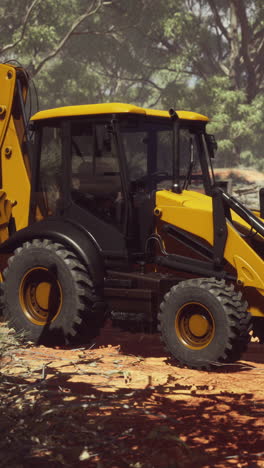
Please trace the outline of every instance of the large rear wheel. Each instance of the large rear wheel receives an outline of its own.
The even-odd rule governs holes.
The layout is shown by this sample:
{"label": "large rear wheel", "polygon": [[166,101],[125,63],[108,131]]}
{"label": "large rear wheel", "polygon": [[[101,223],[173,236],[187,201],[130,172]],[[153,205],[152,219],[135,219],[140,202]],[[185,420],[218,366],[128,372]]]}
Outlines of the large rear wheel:
{"label": "large rear wheel", "polygon": [[25,338],[38,344],[65,344],[81,337],[83,341],[88,342],[97,335],[103,323],[104,315],[103,303],[99,301],[94,292],[93,281],[87,270],[74,253],[61,244],[46,240],[35,239],[31,242],[27,242],[15,250],[14,255],[9,259],[8,267],[4,272],[4,317],[16,331],[25,331]]}
{"label": "large rear wheel", "polygon": [[217,280],[213,278],[204,279],[193,279],[180,282],[177,286],[172,287],[170,291],[166,294],[161,305],[161,312],[158,317],[161,336],[167,348],[179,362],[192,368],[206,368],[226,362],[233,362],[240,358],[245,350],[250,339],[251,317],[247,310],[247,303],[241,299],[241,293],[236,292],[233,285],[227,285],[224,280]]}

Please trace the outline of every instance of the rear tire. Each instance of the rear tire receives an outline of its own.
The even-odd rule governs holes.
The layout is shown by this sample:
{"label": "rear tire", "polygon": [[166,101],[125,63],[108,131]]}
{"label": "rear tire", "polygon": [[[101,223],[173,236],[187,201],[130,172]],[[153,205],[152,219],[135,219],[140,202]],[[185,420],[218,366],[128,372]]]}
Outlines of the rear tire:
{"label": "rear tire", "polygon": [[158,316],[161,337],[170,353],[183,365],[193,368],[209,368],[220,363],[234,362],[239,359],[245,350],[250,339],[251,321],[251,316],[247,311],[247,302],[241,299],[241,293],[236,292],[233,285],[227,285],[224,280],[217,280],[213,278],[204,279],[193,279],[181,282],[167,293],[161,305],[161,312]]}
{"label": "rear tire", "polygon": [[76,255],[63,245],[47,239],[43,240],[35,239],[33,241],[24,243],[21,247],[17,248],[8,262],[8,267],[4,272],[4,295],[3,302],[5,319],[9,322],[9,326],[19,332],[23,330],[26,339],[38,344],[52,345],[57,344],[67,344],[82,337],[87,342],[98,335],[100,328],[103,324],[104,316],[104,310],[103,303],[99,301],[95,294],[92,280],[86,268],[79,260]]}

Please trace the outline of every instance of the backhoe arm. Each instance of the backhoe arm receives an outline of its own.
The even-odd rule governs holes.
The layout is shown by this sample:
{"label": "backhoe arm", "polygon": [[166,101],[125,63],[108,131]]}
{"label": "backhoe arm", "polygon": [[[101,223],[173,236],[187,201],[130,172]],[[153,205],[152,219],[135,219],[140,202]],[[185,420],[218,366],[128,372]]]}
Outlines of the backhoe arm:
{"label": "backhoe arm", "polygon": [[[1,166],[0,179],[0,189],[2,194],[10,203],[12,207],[12,215],[14,219],[16,229],[20,229],[26,227],[28,223],[30,196],[30,167],[29,160],[26,149],[26,140],[27,138],[25,116],[25,105],[28,89],[28,78],[25,71],[21,68],[15,67],[8,64],[0,64],[0,162]],[[0,225],[2,225],[2,221],[0,217]]]}

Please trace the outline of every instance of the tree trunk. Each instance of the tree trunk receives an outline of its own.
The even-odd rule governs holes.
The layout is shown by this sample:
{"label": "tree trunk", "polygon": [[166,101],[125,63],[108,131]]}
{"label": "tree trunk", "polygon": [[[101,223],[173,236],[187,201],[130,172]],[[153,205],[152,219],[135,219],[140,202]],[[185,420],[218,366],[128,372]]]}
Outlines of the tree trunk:
{"label": "tree trunk", "polygon": [[239,59],[239,40],[238,23],[238,19],[234,3],[235,2],[231,1],[230,10],[230,26],[229,30],[230,52],[230,65],[229,76],[231,83],[232,89],[239,89],[240,87]]}

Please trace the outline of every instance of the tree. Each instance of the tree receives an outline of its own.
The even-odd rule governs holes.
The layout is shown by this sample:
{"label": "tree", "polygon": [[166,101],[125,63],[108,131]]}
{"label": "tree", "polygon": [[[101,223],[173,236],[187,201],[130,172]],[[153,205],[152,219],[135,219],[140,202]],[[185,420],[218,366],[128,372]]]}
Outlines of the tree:
{"label": "tree", "polygon": [[[220,142],[219,146],[220,164],[233,165],[241,162],[251,164],[255,159],[260,168],[260,157],[263,145],[263,87],[264,65],[263,59],[264,45],[264,4],[259,0],[252,0],[247,3],[243,0],[169,0],[165,2],[145,0],[142,4],[141,17],[133,28],[140,35],[140,51],[133,54],[141,59],[142,73],[137,79],[139,83],[152,88],[151,98],[149,102],[169,108],[172,104],[177,108],[184,107],[198,110],[211,116],[213,121],[211,128],[216,132]],[[132,40],[136,52],[138,43]]]}
{"label": "tree", "polygon": [[216,132],[219,142],[220,164],[233,165],[241,162],[250,165],[258,156],[257,163],[262,150],[263,89],[264,63],[262,59],[264,48],[264,5],[262,0],[170,0],[113,0],[109,1],[97,0],[60,0],[56,2],[35,0],[2,0],[0,26],[0,53],[5,59],[18,58],[35,78],[39,92],[42,107],[109,101],[128,101],[140,105],[165,108],[173,107],[190,109],[209,115],[212,119],[211,129]]}
{"label": "tree", "polygon": [[[0,10],[2,18],[0,24],[1,37],[9,41],[7,44],[0,41],[0,56],[9,56],[12,60],[21,54],[32,77],[39,73],[46,63],[58,55],[72,35],[74,34],[83,23],[87,23],[90,17],[97,14],[103,7],[106,2],[102,0],[89,0],[84,7],[83,2],[76,0],[71,1],[70,3],[66,0],[60,0],[56,2],[49,0],[42,2],[39,0],[23,0],[19,2],[15,0],[8,1],[4,0],[4,3]],[[12,16],[7,12],[12,11]],[[52,17],[52,25],[50,21]]]}

